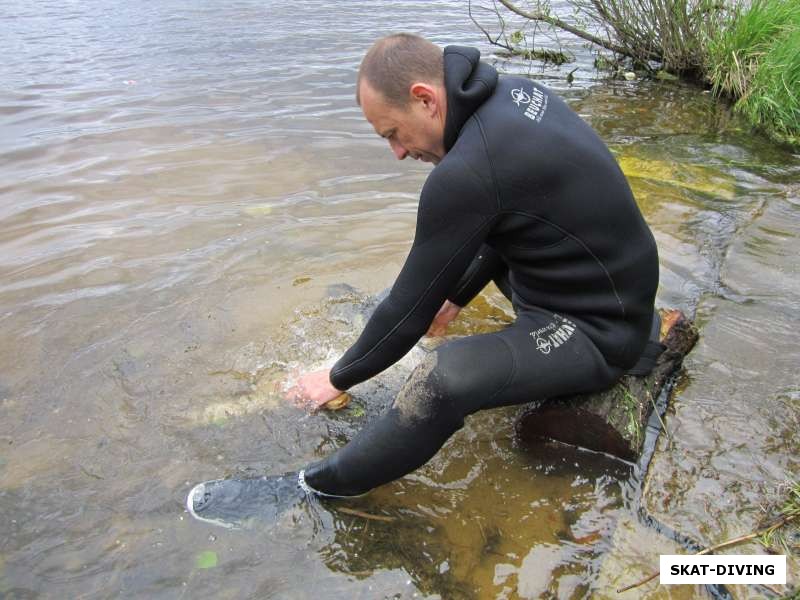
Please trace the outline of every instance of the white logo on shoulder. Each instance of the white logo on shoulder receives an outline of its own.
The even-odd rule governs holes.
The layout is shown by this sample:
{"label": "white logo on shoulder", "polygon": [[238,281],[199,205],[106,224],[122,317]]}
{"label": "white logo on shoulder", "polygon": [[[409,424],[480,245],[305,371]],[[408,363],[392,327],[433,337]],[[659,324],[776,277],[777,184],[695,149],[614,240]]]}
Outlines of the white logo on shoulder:
{"label": "white logo on shoulder", "polygon": [[514,101],[517,106],[521,106],[521,104],[529,104],[531,100],[530,95],[521,88],[516,88],[511,91],[512,100]]}
{"label": "white logo on shoulder", "polygon": [[524,116],[536,122],[540,122],[547,108],[548,98],[540,89],[534,88],[530,94],[521,87],[511,90],[512,101],[519,107],[525,105]]}

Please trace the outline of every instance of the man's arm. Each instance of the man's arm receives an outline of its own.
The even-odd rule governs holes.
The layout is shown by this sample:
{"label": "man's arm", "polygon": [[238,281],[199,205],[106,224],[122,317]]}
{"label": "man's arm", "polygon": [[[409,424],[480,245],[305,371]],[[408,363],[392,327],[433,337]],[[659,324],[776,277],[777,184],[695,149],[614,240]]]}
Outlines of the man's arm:
{"label": "man's arm", "polygon": [[404,265],[388,296],[376,309],[358,340],[333,367],[330,374],[330,382],[336,389],[346,389],[383,371],[405,355],[428,329],[435,315],[477,254],[490,229],[496,209],[489,193],[470,169],[461,168],[457,159],[440,165],[429,177],[421,196],[414,242]]}
{"label": "man's arm", "polygon": [[463,307],[467,305],[492,280],[496,280],[507,271],[507,266],[498,253],[487,244],[483,244],[462,277],[435,316],[426,334],[428,336],[441,336],[445,335],[448,324],[456,318]]}
{"label": "man's arm", "polygon": [[473,298],[479,294],[488,283],[499,276],[508,267],[497,252],[487,244],[483,244],[475,257],[448,297],[449,301],[460,307],[466,306]]}
{"label": "man's arm", "polygon": [[425,336],[443,336],[445,335],[448,324],[456,318],[462,308],[461,306],[455,304],[449,300],[446,300],[435,316]]}
{"label": "man's arm", "polygon": [[[434,317],[426,333],[430,336],[444,336],[448,324],[456,318],[462,307],[467,305],[480,291],[506,267],[499,255],[490,247],[484,243],[454,288],[454,292],[450,294]],[[288,396],[298,403],[315,408],[320,408],[343,393],[330,383],[330,371],[324,370],[306,374],[299,379],[294,387],[288,392]]]}

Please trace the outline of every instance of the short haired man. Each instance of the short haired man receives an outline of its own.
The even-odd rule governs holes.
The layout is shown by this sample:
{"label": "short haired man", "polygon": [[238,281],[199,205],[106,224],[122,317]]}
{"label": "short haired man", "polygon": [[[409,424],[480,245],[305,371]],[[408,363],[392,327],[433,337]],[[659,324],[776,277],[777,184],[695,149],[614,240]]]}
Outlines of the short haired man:
{"label": "short haired man", "polygon": [[[407,474],[427,462],[472,413],[483,409],[605,389],[638,364],[655,324],[654,299],[659,278],[656,243],[613,156],[595,132],[552,92],[529,79],[499,75],[473,48],[452,46],[443,49],[415,35],[397,34],[377,41],[362,60],[356,95],[366,118],[400,160],[408,156],[436,165],[422,188],[413,247],[387,298],[377,308],[357,341],[331,369],[300,377],[298,391],[318,406],[396,363],[427,331],[440,332],[490,280],[510,299],[517,315],[514,323],[502,331],[466,337],[441,345],[413,372],[391,407],[335,453],[299,472],[299,486],[308,493],[341,497],[358,495]],[[208,485],[188,500],[193,513],[213,504],[214,491]]]}

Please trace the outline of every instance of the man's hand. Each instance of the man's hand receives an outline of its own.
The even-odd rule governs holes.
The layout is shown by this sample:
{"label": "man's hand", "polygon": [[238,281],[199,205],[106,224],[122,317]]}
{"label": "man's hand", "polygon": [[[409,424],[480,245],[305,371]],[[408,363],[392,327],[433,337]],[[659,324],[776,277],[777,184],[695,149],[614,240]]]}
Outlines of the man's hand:
{"label": "man's hand", "polygon": [[442,336],[445,334],[448,324],[457,317],[461,309],[461,307],[446,299],[444,303],[434,318],[426,334],[428,337]]}
{"label": "man's hand", "polygon": [[343,394],[344,393],[331,385],[329,378],[330,370],[319,371],[308,373],[299,377],[294,386],[287,391],[286,398],[298,404],[315,411],[323,407],[323,405]]}

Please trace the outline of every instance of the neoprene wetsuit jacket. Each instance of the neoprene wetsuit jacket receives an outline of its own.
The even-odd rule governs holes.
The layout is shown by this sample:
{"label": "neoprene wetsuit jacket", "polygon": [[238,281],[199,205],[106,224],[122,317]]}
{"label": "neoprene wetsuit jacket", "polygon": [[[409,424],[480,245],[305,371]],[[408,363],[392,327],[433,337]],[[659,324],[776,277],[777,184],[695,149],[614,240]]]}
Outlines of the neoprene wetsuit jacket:
{"label": "neoprene wetsuit jacket", "polygon": [[414,241],[407,259],[387,298],[379,305],[358,340],[331,369],[330,383],[342,391],[379,373],[399,360],[424,335],[445,298],[463,306],[490,278],[479,275],[501,261],[506,266],[514,310],[543,309],[568,316],[590,338],[610,366],[624,370],[634,365],[645,347],[651,328],[658,277],[658,259],[655,241],[636,204],[628,184],[614,158],[597,134],[554,94],[545,87],[524,78],[498,75],[495,69],[479,60],[481,54],[474,48],[450,46],[444,50],[444,75],[447,98],[444,159],[431,171],[421,193]]}

